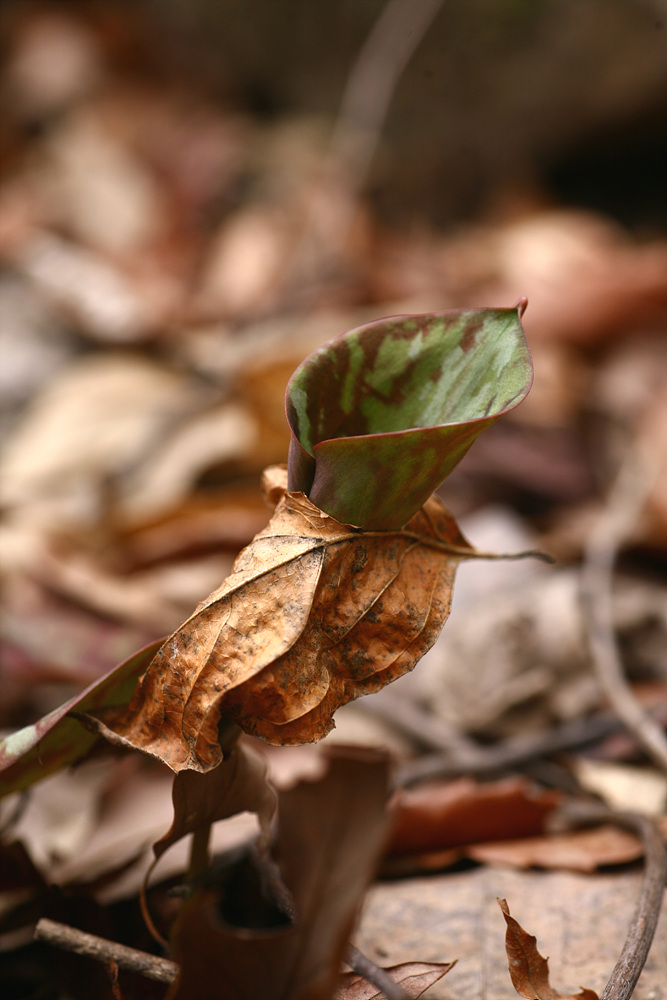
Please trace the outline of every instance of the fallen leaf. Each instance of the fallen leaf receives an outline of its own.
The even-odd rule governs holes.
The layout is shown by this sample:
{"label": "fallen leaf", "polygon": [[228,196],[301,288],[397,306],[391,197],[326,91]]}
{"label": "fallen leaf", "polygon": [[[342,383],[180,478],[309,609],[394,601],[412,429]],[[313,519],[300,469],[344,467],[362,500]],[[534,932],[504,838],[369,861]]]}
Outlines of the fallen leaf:
{"label": "fallen leaf", "polygon": [[469,778],[462,778],[456,781],[436,784],[431,783],[399,791],[393,799],[394,827],[388,853],[393,856],[438,851],[486,840],[501,841],[508,838],[527,836],[543,831],[547,817],[557,806],[561,797],[559,793],[552,791],[537,791],[524,778],[510,778],[482,785]]}
{"label": "fallen leaf", "polygon": [[330,753],[329,771],[320,782],[304,782],[280,794],[274,855],[282,878],[293,898],[297,922],[255,932],[247,928],[239,930],[224,921],[224,900],[214,886],[198,892],[181,908],[172,932],[172,946],[175,960],[181,965],[178,980],[168,994],[169,1000],[246,1000],[277,995],[286,1000],[328,1000],[333,995],[350,933],[362,898],[380,856],[387,829],[388,815],[385,809],[388,776],[386,759],[374,752],[338,748]]}
{"label": "fallen leaf", "polygon": [[603,826],[590,830],[580,830],[562,834],[527,838],[501,842],[475,844],[466,848],[466,856],[485,864],[523,869],[532,867],[587,872],[592,872],[602,866],[625,864],[639,859],[643,853],[641,842],[632,834],[613,826]]}
{"label": "fallen leaf", "polygon": [[[418,998],[424,991],[437,982],[452,968],[455,963],[406,962],[383,969],[403,988],[409,997]],[[345,973],[341,977],[333,1000],[381,1000],[386,995],[377,989],[375,985],[355,973]]]}
{"label": "fallen leaf", "polygon": [[398,529],[415,514],[456,465],[482,431],[525,399],[532,382],[532,365],[520,321],[527,303],[523,298],[514,309],[482,310],[390,317],[361,326],[319,348],[297,368],[287,386],[285,404],[292,435],[289,454],[289,490],[304,492],[316,505],[344,523],[375,529]]}
{"label": "fallen leaf", "polygon": [[161,639],[139,651],[100,680],[93,683],[85,690],[35,723],[23,728],[0,741],[0,770],[2,777],[0,784],[0,797],[19,791],[69,765],[84,756],[97,740],[98,735],[83,727],[77,716],[98,710],[105,705],[126,703],[129,698],[139,676],[161,645]]}
{"label": "fallen leaf", "polygon": [[582,988],[578,994],[563,994],[553,989],[549,982],[548,960],[542,957],[537,950],[535,936],[528,934],[511,915],[506,900],[498,898],[498,902],[504,916],[507,926],[505,943],[509,962],[509,969],[512,982],[517,992],[528,1000],[599,1000],[597,992]]}
{"label": "fallen leaf", "polygon": [[276,744],[295,744],[320,740],[333,726],[332,713],[345,702],[376,690],[410,670],[434,641],[448,615],[455,572],[460,560],[476,555],[441,502],[433,496],[402,531],[374,533],[345,527],[313,505],[304,495],[285,492],[285,469],[273,469],[266,478],[267,495],[278,504],[269,526],[239,555],[231,575],[164,644],[142,678],[128,709],[96,713],[106,736],[159,757],[175,771],[187,768],[204,771],[217,766],[222,758],[217,734],[221,716],[227,716],[249,733]]}

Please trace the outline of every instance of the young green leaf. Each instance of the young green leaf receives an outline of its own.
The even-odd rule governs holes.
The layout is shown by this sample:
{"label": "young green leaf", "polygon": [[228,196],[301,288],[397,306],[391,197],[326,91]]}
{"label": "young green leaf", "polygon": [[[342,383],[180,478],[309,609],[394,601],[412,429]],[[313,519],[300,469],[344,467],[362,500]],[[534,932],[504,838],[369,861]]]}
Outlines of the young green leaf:
{"label": "young green leaf", "polygon": [[526,398],[532,382],[532,364],[520,321],[527,301],[523,300],[514,309],[487,309],[386,318],[361,326],[319,348],[297,368],[286,389],[286,411],[292,434],[289,459],[289,491],[303,491],[313,503],[340,522],[374,530],[399,529],[413,516],[463,457],[479,433]]}

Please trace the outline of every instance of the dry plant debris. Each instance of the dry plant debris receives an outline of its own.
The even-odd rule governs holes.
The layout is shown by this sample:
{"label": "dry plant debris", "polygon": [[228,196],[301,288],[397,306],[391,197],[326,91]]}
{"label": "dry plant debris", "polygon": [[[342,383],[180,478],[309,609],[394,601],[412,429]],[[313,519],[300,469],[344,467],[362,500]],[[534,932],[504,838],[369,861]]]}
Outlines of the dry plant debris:
{"label": "dry plant debris", "polygon": [[[258,813],[214,823],[209,851],[231,851],[253,835],[266,845],[276,787],[320,766],[304,747],[267,752],[268,779],[249,736],[234,749],[218,747],[216,720],[224,712],[223,734],[233,741],[237,723],[274,741],[323,735],[336,705],[407,671],[447,615],[455,570],[459,603],[444,636],[414,676],[398,680],[395,715],[383,717],[384,739],[400,750],[398,775],[454,777],[395,797],[395,842],[368,867],[410,876],[374,886],[355,940],[411,992],[433,978],[432,997],[508,996],[509,984],[485,901],[505,894],[517,911],[538,898],[553,921],[556,963],[602,991],[622,942],[636,893],[634,861],[647,851],[639,836],[605,825],[560,834],[546,830],[556,798],[567,804],[602,757],[607,793],[621,812],[639,808],[637,775],[646,772],[655,816],[665,814],[664,785],[632,733],[619,733],[596,682],[577,593],[578,564],[614,498],[606,486],[640,454],[650,459],[607,556],[617,563],[606,627],[623,668],[619,698],[629,704],[628,687],[659,729],[667,723],[667,625],[662,574],[667,536],[667,479],[654,461],[664,450],[667,298],[667,246],[658,226],[638,236],[598,213],[555,204],[551,191],[498,186],[496,210],[446,232],[430,221],[387,224],[363,190],[396,82],[441,3],[428,0],[389,2],[350,76],[339,122],[260,117],[209,96],[198,80],[156,76],[138,10],[105,18],[69,5],[57,11],[30,5],[3,24],[5,60],[0,75],[3,121],[0,210],[0,337],[3,637],[1,726],[18,734],[5,743],[3,834],[0,850],[0,944],[12,996],[45,988],[75,997],[163,998],[164,990],[121,970],[112,984],[104,970],[28,943],[35,921],[45,915],[148,952],[153,947],[138,916],[139,889],[150,874],[147,902],[153,921],[167,934],[178,904],[164,888],[188,869],[185,832],[194,831],[205,864],[209,823],[242,807]],[[531,397],[484,435],[449,479],[447,502],[479,550],[545,548],[568,565],[541,573],[526,563],[519,588],[511,565],[473,564],[474,552],[435,499],[417,516],[419,537],[380,543],[372,523],[328,505],[324,492],[282,504],[280,517],[308,523],[300,589],[282,579],[282,641],[295,643],[273,663],[250,658],[250,676],[226,692],[215,692],[218,668],[195,660],[184,690],[202,698],[170,716],[177,767],[203,750],[204,773],[169,770],[139,754],[86,762],[72,773],[58,770],[104,745],[92,716],[111,724],[169,632],[187,641],[178,624],[223,580],[268,519],[258,486],[262,468],[284,460],[291,441],[282,399],[291,372],[314,351],[293,387],[302,389],[323,357],[345,371],[344,349],[321,349],[341,329],[361,330],[378,315],[443,313],[484,303],[511,304],[526,293],[531,303],[524,319],[536,369]],[[355,453],[355,472],[344,491],[359,515],[359,485],[371,465],[394,466],[402,503],[420,477],[394,450],[393,435],[433,436],[434,420],[419,412],[413,429],[378,427],[370,410],[343,439],[326,419],[313,437],[302,421],[320,419],[319,403],[292,401],[292,452],[325,470],[330,446]],[[342,402],[362,403],[366,375],[382,398],[377,349],[327,397],[340,429],[349,429]],[[420,635],[375,620],[378,610],[407,614],[430,593],[438,597]],[[379,738],[363,699],[338,711],[340,731],[365,741]],[[635,995],[646,1000],[666,979],[663,923]],[[233,593],[227,591],[207,604],[189,626],[213,640]],[[143,724],[160,716],[144,681],[128,735],[150,748]],[[344,596],[349,633],[318,657],[314,653]],[[368,507],[391,517],[398,501],[383,484]],[[330,988],[374,997],[379,987],[353,981],[357,971]],[[422,329],[399,337],[409,353],[434,331],[422,318]],[[294,683],[289,672],[305,648],[309,686]],[[354,821],[348,803],[337,800],[332,830]],[[313,603],[298,622],[287,614],[297,596]],[[313,864],[320,855],[311,830],[300,850]],[[382,94],[365,85],[374,66],[382,66]],[[628,48],[614,55],[626,92]],[[374,559],[382,580],[357,565],[362,552]],[[442,987],[434,979],[456,955],[461,959]],[[634,768],[629,783],[605,759]],[[388,31],[399,62],[383,58]],[[194,892],[219,898],[221,887],[200,885]],[[488,867],[451,872],[472,858]],[[487,416],[478,411],[461,447]],[[22,797],[20,791],[48,774],[55,775]],[[369,130],[354,134],[360,110]]]}
{"label": "dry plant debris", "polygon": [[506,901],[500,898],[498,901],[507,925],[506,938],[506,948],[509,961],[509,968],[513,984],[518,993],[529,1000],[599,1000],[597,993],[591,990],[582,988],[578,994],[564,994],[552,989],[549,980],[548,960],[541,956],[537,949],[536,938],[524,930],[521,926],[511,915]]}

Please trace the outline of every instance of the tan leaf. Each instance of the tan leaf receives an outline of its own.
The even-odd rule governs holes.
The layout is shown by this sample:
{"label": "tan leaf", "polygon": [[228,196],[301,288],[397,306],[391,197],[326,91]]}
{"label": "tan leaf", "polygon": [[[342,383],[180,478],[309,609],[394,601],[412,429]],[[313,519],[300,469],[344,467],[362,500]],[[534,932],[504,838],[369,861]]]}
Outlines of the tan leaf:
{"label": "tan leaf", "polygon": [[[419,998],[425,990],[440,980],[453,966],[456,962],[442,963],[406,962],[384,969],[403,989],[410,998]],[[375,985],[355,973],[344,973],[340,978],[338,987],[333,1000],[381,1000],[386,996]]]}
{"label": "tan leaf", "polygon": [[206,772],[221,761],[217,727],[227,716],[249,733],[275,744],[296,744],[319,740],[333,727],[332,714],[341,704],[378,689],[413,668],[435,640],[449,612],[455,571],[460,560],[475,555],[446,508],[433,496],[401,531],[366,532],[344,525],[317,509],[302,493],[287,493],[284,469],[272,469],[266,479],[267,495],[278,505],[269,524],[237,558],[231,575],[162,646],[138,685],[128,710],[100,714],[102,721],[126,742],[165,761],[175,772],[187,767]]}
{"label": "tan leaf", "polygon": [[528,1000],[599,1000],[597,992],[582,988],[578,994],[562,994],[551,987],[549,980],[548,960],[541,956],[537,950],[535,936],[528,934],[511,915],[506,900],[497,899],[507,925],[505,944],[509,962],[509,969],[512,982],[517,992]]}
{"label": "tan leaf", "polygon": [[174,779],[172,793],[174,819],[170,830],[153,845],[156,860],[170,847],[184,836],[212,823],[244,811],[256,812],[264,834],[268,836],[269,825],[275,810],[277,801],[275,792],[266,777],[266,761],[259,753],[245,744],[235,744],[220,766],[204,775],[197,771],[187,770],[178,773]]}
{"label": "tan leaf", "polygon": [[548,869],[563,869],[572,871],[591,872],[602,866],[625,864],[636,860],[642,856],[643,851],[641,843],[637,837],[630,833],[608,824],[592,829],[578,830],[560,834],[475,844],[466,849],[467,856],[481,863],[522,869],[533,867]]}

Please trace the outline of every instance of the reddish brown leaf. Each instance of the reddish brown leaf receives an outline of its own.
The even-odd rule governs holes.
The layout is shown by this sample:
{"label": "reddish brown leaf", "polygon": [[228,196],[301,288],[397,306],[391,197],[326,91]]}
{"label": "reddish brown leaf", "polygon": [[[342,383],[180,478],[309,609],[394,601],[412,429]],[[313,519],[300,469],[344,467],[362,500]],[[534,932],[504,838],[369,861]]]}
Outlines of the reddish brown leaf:
{"label": "reddish brown leaf", "polygon": [[[409,962],[396,965],[385,969],[402,987],[409,997],[419,998],[425,990],[440,980],[453,966],[456,962],[442,963]],[[333,1000],[383,1000],[385,994],[378,990],[376,986],[355,973],[347,973],[342,975]]]}
{"label": "reddish brown leaf", "polygon": [[528,1000],[599,1000],[597,993],[591,990],[582,988],[578,994],[563,994],[553,989],[549,982],[548,960],[541,956],[537,950],[535,936],[528,934],[511,915],[506,900],[497,899],[507,925],[505,944],[509,962],[509,969],[512,982],[517,992]]}
{"label": "reddish brown leaf", "polygon": [[267,491],[277,506],[269,526],[239,555],[231,575],[162,646],[140,682],[128,710],[98,714],[105,724],[128,744],[159,757],[173,769],[209,770],[221,762],[218,729],[222,713],[252,734],[276,744],[295,744],[318,740],[333,727],[332,713],[347,701],[376,690],[410,670],[434,642],[449,612],[455,570],[462,559],[476,556],[442,503],[433,496],[404,528],[397,531],[367,532],[340,524],[299,493],[287,494],[285,470],[273,469],[267,479]]}
{"label": "reddish brown leaf", "polygon": [[329,772],[319,782],[304,782],[280,794],[274,854],[281,877],[293,897],[296,919],[294,924],[256,931],[231,927],[220,910],[225,895],[214,886],[197,892],[181,909],[172,933],[173,956],[180,966],[179,978],[168,994],[169,1000],[256,1000],[260,997],[280,997],[284,1000],[329,1000],[334,992],[345,950],[361,900],[378,861],[387,832],[387,760],[372,751],[338,750],[331,754]]}
{"label": "reddish brown leaf", "polygon": [[394,799],[395,825],[389,851],[393,855],[401,855],[440,851],[453,847],[491,840],[495,841],[534,835],[543,831],[546,819],[561,800],[557,791],[537,792],[525,778],[511,778],[482,785],[467,777],[453,782],[423,785],[410,790],[401,790]]}

